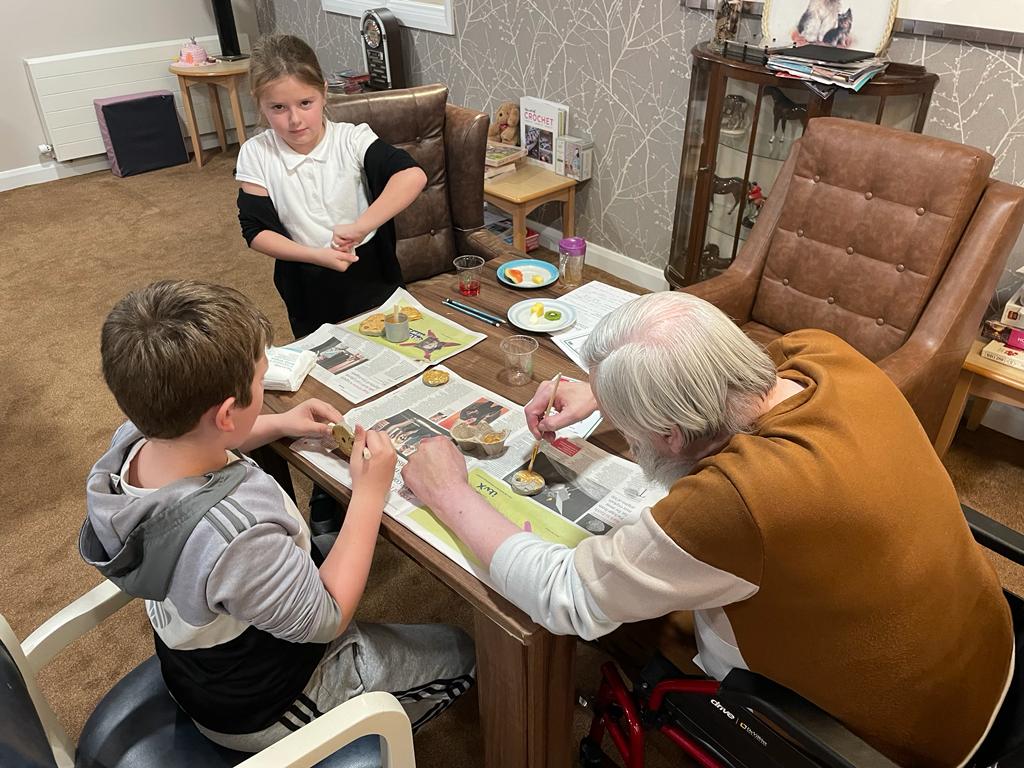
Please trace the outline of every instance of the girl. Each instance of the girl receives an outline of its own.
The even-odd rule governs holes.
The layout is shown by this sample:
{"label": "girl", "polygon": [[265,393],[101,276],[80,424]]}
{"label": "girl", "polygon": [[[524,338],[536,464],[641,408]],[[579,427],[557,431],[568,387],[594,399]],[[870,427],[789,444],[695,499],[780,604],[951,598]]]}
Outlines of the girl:
{"label": "girl", "polygon": [[251,92],[269,129],[249,140],[240,148],[235,175],[241,186],[237,203],[243,236],[251,248],[276,259],[274,282],[286,306],[293,333],[298,337],[309,334],[325,322],[336,322],[383,303],[402,281],[391,220],[417,197],[426,184],[426,176],[407,153],[382,142],[366,124],[333,123],[325,117],[326,81],[314,51],[301,39],[286,34],[261,38],[253,47],[250,68]]}
{"label": "girl", "polygon": [[[250,248],[275,258],[274,282],[285,304],[295,338],[314,332],[322,323],[336,322],[382,304],[403,281],[396,255],[392,218],[415,199],[426,184],[426,175],[406,152],[385,144],[364,124],[335,123],[325,118],[326,81],[314,51],[301,39],[286,34],[260,38],[251,51],[250,82],[253,97],[269,129],[247,141],[240,149],[235,174],[241,185],[237,201],[242,233]],[[315,485],[310,501],[310,525],[315,535],[339,530],[343,512],[324,490]]]}

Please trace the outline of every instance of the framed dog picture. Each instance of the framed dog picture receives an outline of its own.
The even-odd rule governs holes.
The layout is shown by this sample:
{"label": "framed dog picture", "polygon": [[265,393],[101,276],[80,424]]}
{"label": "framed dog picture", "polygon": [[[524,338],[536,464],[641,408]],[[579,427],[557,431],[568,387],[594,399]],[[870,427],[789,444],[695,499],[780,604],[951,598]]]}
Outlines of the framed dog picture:
{"label": "framed dog picture", "polygon": [[878,54],[885,50],[889,42],[897,12],[898,0],[765,0],[762,16],[762,32],[768,45],[775,46],[817,44],[868,52]]}

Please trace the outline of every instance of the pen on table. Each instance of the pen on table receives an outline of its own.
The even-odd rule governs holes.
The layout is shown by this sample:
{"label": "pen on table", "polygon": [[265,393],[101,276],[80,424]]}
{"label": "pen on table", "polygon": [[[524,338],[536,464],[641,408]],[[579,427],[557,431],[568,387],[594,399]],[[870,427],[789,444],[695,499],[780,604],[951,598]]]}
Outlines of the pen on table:
{"label": "pen on table", "polygon": [[485,318],[492,321],[499,322],[504,322],[504,318],[492,315],[483,310],[450,298],[446,300],[450,305],[475,312]]}
{"label": "pen on table", "polygon": [[484,313],[478,311],[472,308],[462,306],[448,300],[441,301],[445,306],[473,317],[481,321],[497,327],[503,323],[500,320]]}

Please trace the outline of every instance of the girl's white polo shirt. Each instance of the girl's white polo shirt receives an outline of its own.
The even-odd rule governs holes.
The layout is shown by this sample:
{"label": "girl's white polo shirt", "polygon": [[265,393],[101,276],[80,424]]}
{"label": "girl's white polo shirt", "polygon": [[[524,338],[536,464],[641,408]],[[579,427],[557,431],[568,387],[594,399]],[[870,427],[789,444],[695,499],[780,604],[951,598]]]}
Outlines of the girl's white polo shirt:
{"label": "girl's white polo shirt", "polygon": [[[245,142],[240,149],[236,165],[236,180],[262,186],[267,190],[282,223],[295,242],[312,247],[329,247],[333,236],[333,226],[352,223],[369,207],[367,186],[363,166],[366,150],[379,137],[365,124],[336,123],[328,120],[321,140],[309,154],[304,155],[295,151],[270,128]],[[361,242],[367,243],[376,233],[374,229]]]}

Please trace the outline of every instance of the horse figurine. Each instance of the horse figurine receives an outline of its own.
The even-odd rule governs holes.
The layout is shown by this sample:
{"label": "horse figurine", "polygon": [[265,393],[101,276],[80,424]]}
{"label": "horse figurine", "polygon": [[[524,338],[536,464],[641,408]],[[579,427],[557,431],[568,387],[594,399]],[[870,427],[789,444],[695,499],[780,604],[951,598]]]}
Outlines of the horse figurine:
{"label": "horse figurine", "polygon": [[731,215],[745,198],[747,191],[746,186],[742,178],[738,177],[730,177],[724,178],[714,175],[712,181],[712,195],[732,195],[734,203],[728,214]]}
{"label": "horse figurine", "polygon": [[808,118],[808,111],[806,105],[795,102],[787,97],[782,90],[774,86],[765,87],[764,93],[773,99],[773,130],[768,142],[773,144],[781,123],[780,143],[784,141],[787,123],[791,120],[799,120],[805,129]]}

